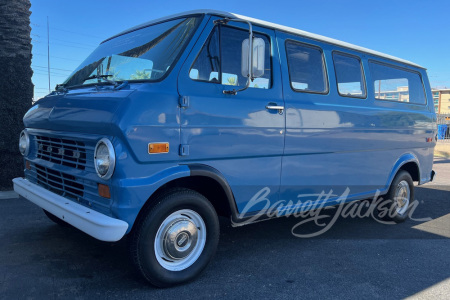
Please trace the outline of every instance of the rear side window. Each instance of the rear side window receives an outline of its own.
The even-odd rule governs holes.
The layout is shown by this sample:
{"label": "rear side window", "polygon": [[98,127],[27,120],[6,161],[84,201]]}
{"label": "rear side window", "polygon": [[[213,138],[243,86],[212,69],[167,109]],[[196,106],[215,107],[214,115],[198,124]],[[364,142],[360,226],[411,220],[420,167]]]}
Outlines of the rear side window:
{"label": "rear side window", "polygon": [[315,93],[328,93],[328,84],[325,64],[322,50],[318,47],[292,41],[286,41],[286,51],[288,62],[290,81],[292,89],[296,91]]}
{"label": "rear side window", "polygon": [[[213,32],[203,47],[200,53],[191,68],[189,76],[192,80],[205,81],[213,83],[220,83],[224,85],[230,85],[240,87],[246,86],[248,78],[241,75],[241,51],[243,41],[248,38],[248,31],[222,25],[215,27]],[[254,33],[255,37],[264,39],[265,45],[265,68],[263,76],[259,78],[255,78],[250,84],[250,88],[270,89],[272,82],[270,42],[267,36],[258,33]]]}
{"label": "rear side window", "polygon": [[356,56],[351,55],[342,53],[334,52],[333,55],[333,59],[338,89],[339,95],[347,97],[366,98],[366,92],[364,76],[360,58]]}
{"label": "rear side window", "polygon": [[369,61],[370,70],[375,93],[375,98],[381,100],[386,100],[412,103],[419,104],[425,104],[426,102],[423,85],[420,74],[415,72],[395,67],[372,61]]}

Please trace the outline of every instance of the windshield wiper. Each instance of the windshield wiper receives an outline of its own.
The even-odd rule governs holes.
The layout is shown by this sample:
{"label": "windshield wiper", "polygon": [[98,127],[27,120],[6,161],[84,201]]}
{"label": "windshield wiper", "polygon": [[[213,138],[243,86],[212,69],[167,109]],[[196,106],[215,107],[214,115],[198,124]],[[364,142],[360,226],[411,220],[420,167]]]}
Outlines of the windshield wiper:
{"label": "windshield wiper", "polygon": [[111,74],[104,74],[100,75],[93,75],[88,77],[84,79],[84,81],[97,78],[99,79],[103,79],[114,86],[114,90],[119,90],[128,85],[128,81],[123,81],[122,84],[119,85],[119,83],[117,81],[108,79],[106,78],[114,75]]}
{"label": "windshield wiper", "polygon": [[110,80],[106,78],[114,76],[111,74],[105,74],[103,75],[93,75],[88,77],[84,79],[84,81],[92,79],[104,79],[109,82],[111,82],[115,84],[117,83],[114,80]]}
{"label": "windshield wiper", "polygon": [[92,79],[102,79],[111,84],[115,87],[119,84],[114,80],[108,79],[108,77],[112,77],[114,75],[110,74],[103,74],[101,75],[93,75],[88,77],[84,79],[84,81]]}

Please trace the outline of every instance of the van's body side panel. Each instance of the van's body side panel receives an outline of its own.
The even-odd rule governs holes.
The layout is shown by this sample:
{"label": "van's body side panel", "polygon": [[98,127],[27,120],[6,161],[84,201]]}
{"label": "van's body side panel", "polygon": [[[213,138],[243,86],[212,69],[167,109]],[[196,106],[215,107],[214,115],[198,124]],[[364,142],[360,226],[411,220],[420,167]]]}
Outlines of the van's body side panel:
{"label": "van's body side panel", "polygon": [[[430,88],[426,70],[405,64],[378,57],[372,57],[367,55],[367,59],[364,62],[368,71],[366,75],[367,80],[368,96],[374,99],[374,106],[379,112],[379,127],[386,133],[385,138],[388,147],[397,151],[394,156],[399,159],[390,166],[395,166],[402,156],[407,154],[416,157],[419,170],[419,184],[425,183],[431,180],[431,173],[433,164],[434,148],[436,144],[436,117]],[[374,61],[384,63],[388,65],[401,68],[418,73],[421,77],[427,102],[426,104],[419,104],[382,100],[375,99],[375,88],[373,85],[369,65],[370,61]],[[395,167],[391,168],[390,179],[399,171]],[[390,185],[391,181],[387,180],[386,187]]]}
{"label": "van's body side panel", "polygon": [[[323,49],[326,61],[329,81],[329,93],[325,95],[293,91],[290,86],[288,68],[283,64],[283,84],[286,109],[286,136],[281,179],[280,196],[283,201],[295,201],[318,200],[318,196],[323,190],[326,194],[332,191],[332,199],[340,196],[348,189],[348,199],[359,199],[375,195],[377,191],[386,192],[397,169],[393,167],[400,158],[406,154],[410,154],[417,158],[417,162],[423,173],[422,182],[428,181],[431,171],[434,142],[427,142],[427,138],[434,137],[433,124],[433,114],[423,105],[375,100],[374,89],[371,85],[370,72],[367,60],[376,58],[369,55],[281,32],[276,32],[282,61],[286,62],[285,40],[289,39],[317,46]],[[365,73],[367,94],[367,99],[344,97],[338,94],[333,62],[332,52],[337,51],[359,56]]]}
{"label": "van's body side panel", "polygon": [[[248,201],[262,188],[269,187],[271,191],[269,198],[277,201],[281,169],[281,157],[283,153],[285,120],[284,116],[275,111],[270,111],[265,108],[269,102],[275,102],[279,105],[283,105],[280,68],[273,30],[262,28],[255,26],[253,30],[270,36],[272,53],[272,87],[268,89],[249,88],[234,95],[225,95],[222,90],[234,88],[232,86],[192,80],[189,76],[190,69],[202,47],[214,26],[213,21],[219,18],[213,16],[204,32],[183,67],[179,75],[179,92],[182,97],[188,97],[188,108],[181,108],[181,144],[189,146],[189,155],[181,156],[180,162],[186,164],[199,163],[211,166],[219,171],[226,179],[232,188],[236,202],[239,211],[243,210]],[[228,25],[247,30],[249,25],[231,22]],[[263,208],[258,206],[251,209],[256,210]]]}

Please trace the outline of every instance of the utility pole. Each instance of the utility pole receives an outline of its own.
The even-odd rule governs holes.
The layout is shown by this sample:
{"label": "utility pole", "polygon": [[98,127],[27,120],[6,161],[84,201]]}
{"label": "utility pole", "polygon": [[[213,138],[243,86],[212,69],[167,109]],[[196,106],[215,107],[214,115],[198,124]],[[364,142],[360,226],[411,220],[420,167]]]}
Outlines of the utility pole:
{"label": "utility pole", "polygon": [[47,43],[48,49],[48,88],[49,94],[51,91],[51,86],[50,69],[50,54],[49,37],[49,19],[47,15],[47,35],[48,39]]}

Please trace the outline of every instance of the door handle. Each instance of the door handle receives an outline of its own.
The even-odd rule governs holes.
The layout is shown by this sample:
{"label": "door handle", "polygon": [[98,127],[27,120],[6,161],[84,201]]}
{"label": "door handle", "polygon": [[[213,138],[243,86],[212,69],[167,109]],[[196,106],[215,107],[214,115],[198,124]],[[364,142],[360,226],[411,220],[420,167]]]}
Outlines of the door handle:
{"label": "door handle", "polygon": [[267,106],[266,104],[266,109],[271,110],[278,110],[278,113],[281,114],[283,113],[284,107],[285,106],[281,106],[274,104],[268,104]]}

